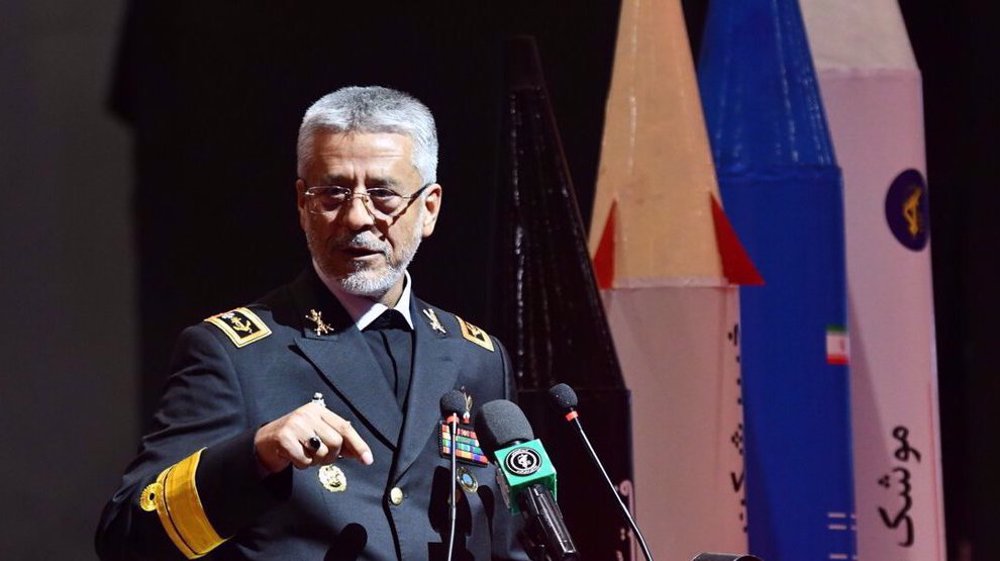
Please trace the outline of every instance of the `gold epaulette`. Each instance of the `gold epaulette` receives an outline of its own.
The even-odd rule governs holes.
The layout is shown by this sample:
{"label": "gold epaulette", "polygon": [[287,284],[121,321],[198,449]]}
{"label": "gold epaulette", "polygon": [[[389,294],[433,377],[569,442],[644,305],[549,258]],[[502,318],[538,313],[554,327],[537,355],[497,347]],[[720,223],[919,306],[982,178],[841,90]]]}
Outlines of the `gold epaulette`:
{"label": "gold epaulette", "polygon": [[160,473],[155,482],[145,488],[139,500],[140,507],[149,513],[155,510],[166,533],[170,539],[186,558],[191,559],[202,557],[226,541],[215,531],[207,517],[197,491],[195,476],[203,449],[167,468]]}
{"label": "gold epaulette", "polygon": [[486,332],[480,328],[473,325],[467,322],[457,315],[455,317],[460,325],[461,331],[464,338],[491,352],[496,352],[492,340]]}
{"label": "gold epaulette", "polygon": [[214,315],[203,320],[218,327],[233,343],[237,347],[243,347],[249,344],[262,339],[270,335],[271,331],[268,327],[256,314],[246,307],[240,307],[221,314]]}

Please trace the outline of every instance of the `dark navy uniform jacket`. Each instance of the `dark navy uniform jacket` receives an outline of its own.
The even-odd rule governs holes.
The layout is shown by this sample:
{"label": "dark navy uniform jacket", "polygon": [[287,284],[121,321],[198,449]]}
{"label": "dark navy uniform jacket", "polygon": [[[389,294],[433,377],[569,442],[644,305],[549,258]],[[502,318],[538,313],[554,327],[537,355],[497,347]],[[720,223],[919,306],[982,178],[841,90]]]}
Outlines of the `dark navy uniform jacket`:
{"label": "dark navy uniform jacket", "polygon": [[[207,559],[307,561],[316,560],[445,560],[448,534],[448,460],[440,455],[441,395],[456,388],[472,399],[472,415],[486,401],[515,396],[509,361],[499,342],[456,316],[411,298],[411,314],[414,326],[413,368],[405,416],[360,331],[311,269],[294,281],[253,304],[188,327],[179,338],[167,386],[151,431],[142,439],[139,454],[126,470],[121,485],[103,512],[95,540],[102,560],[185,559],[207,554]],[[328,409],[349,420],[373,451],[374,464],[368,467],[351,458],[336,461],[344,483],[335,493],[320,483],[318,468],[287,470],[262,479],[254,456],[253,439],[258,428],[308,402],[315,392],[322,392]],[[455,560],[528,559],[515,538],[517,525],[504,506],[492,466],[467,465],[479,489],[459,489]],[[318,323],[307,319],[316,310],[331,331],[317,334]]]}

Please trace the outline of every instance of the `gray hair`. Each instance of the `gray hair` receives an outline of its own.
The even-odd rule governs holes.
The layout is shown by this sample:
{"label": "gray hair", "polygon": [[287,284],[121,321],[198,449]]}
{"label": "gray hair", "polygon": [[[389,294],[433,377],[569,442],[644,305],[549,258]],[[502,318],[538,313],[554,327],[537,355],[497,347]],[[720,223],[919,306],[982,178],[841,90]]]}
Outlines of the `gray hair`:
{"label": "gray hair", "polygon": [[422,103],[406,93],[379,86],[352,86],[337,90],[317,100],[305,113],[299,131],[297,145],[297,172],[302,177],[312,155],[314,135],[322,131],[338,133],[358,132],[363,133],[395,133],[407,135],[413,142],[412,162],[424,183],[435,183],[438,158],[438,142],[434,119],[429,109]]}

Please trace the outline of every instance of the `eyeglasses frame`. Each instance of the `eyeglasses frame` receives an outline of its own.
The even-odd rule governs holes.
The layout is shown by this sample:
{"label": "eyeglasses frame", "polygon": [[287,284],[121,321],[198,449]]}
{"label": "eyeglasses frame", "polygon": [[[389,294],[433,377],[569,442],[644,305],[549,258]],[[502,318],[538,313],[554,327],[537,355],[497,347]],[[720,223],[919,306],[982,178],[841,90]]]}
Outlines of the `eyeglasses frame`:
{"label": "eyeglasses frame", "polygon": [[389,191],[407,201],[390,215],[376,209],[368,191],[358,191],[344,187],[333,185],[321,185],[309,187],[305,180],[300,178],[306,187],[302,194],[307,197],[317,196],[314,190],[335,188],[348,189],[347,198],[333,211],[313,211],[307,203],[307,212],[320,215],[339,212],[344,206],[349,204],[357,197],[361,197],[366,211],[374,218],[380,218],[384,220],[391,220],[404,214],[408,209],[414,200],[435,183],[431,182],[425,184],[413,193],[409,195],[402,195],[387,187],[380,187],[376,188]]}

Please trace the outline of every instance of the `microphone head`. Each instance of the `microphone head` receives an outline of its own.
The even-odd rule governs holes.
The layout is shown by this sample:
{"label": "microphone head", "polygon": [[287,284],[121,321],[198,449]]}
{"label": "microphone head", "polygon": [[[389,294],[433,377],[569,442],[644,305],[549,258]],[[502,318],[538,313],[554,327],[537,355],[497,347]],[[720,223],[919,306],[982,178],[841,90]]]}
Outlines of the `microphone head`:
{"label": "microphone head", "polygon": [[481,448],[488,454],[493,454],[498,449],[520,442],[534,440],[534,435],[530,424],[521,409],[511,401],[501,399],[488,402],[482,405],[475,418],[474,426]]}
{"label": "microphone head", "polygon": [[466,396],[463,392],[456,390],[451,390],[443,395],[440,400],[440,408],[443,417],[448,417],[453,414],[457,414],[461,416],[466,410]]}
{"label": "microphone head", "polygon": [[574,390],[568,385],[564,383],[560,383],[550,388],[548,391],[549,396],[556,405],[563,410],[574,409],[578,404],[578,398]]}

